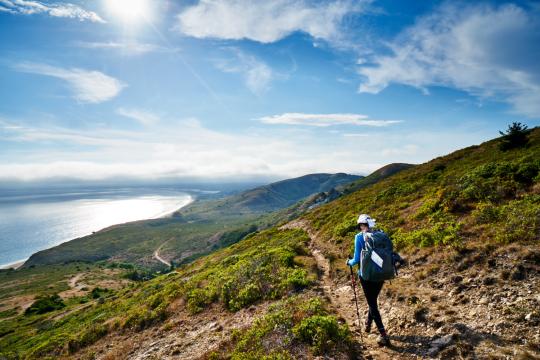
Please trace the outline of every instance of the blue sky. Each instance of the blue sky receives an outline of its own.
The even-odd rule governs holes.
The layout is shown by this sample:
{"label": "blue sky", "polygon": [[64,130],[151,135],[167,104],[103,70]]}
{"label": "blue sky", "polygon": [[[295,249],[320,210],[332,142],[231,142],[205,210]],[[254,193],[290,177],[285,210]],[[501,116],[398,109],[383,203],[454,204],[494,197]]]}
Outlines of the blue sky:
{"label": "blue sky", "polygon": [[366,174],[390,162],[421,163],[448,152],[493,138],[511,122],[519,121],[533,127],[540,123],[540,6],[536,2],[380,1],[330,1],[288,0],[264,1],[232,0],[170,1],[160,0],[46,1],[0,0],[0,184],[22,184],[61,181],[175,181],[183,179],[241,180],[285,178],[315,172],[342,172]]}

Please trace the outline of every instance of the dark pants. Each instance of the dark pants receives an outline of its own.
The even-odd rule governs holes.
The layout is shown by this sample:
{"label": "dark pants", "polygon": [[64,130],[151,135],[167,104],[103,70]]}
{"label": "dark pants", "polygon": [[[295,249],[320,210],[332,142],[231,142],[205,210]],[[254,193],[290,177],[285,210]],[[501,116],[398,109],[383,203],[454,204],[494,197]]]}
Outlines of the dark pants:
{"label": "dark pants", "polygon": [[380,292],[383,286],[384,281],[377,282],[369,281],[365,280],[360,277],[360,282],[368,304],[369,308],[367,321],[366,322],[366,326],[370,326],[373,320],[381,333],[385,331],[381,316],[378,309],[377,299]]}

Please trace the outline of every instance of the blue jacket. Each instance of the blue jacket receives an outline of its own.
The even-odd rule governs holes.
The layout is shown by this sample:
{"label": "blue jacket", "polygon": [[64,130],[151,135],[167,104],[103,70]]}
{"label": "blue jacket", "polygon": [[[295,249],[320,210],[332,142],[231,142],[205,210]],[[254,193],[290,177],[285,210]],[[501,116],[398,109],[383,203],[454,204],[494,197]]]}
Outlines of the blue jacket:
{"label": "blue jacket", "polygon": [[350,266],[354,266],[360,262],[360,258],[361,252],[365,245],[364,236],[362,232],[361,232],[355,235],[355,248],[354,255],[353,259],[348,260],[347,264]]}

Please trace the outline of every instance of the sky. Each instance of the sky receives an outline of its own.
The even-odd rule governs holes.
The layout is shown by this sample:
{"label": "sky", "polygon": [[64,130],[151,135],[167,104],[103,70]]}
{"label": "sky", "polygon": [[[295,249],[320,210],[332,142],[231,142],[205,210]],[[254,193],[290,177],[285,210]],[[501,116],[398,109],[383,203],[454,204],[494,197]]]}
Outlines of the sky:
{"label": "sky", "polygon": [[421,163],[461,148],[489,140],[515,120],[533,127],[540,125],[540,3],[532,1],[502,1],[280,0],[270,1],[224,0],[177,1],[157,0],[35,1],[23,0],[0,0],[0,185],[48,184],[58,182],[171,182],[189,180],[240,181],[254,179],[280,179],[312,173],[341,172],[364,175],[392,162]]}

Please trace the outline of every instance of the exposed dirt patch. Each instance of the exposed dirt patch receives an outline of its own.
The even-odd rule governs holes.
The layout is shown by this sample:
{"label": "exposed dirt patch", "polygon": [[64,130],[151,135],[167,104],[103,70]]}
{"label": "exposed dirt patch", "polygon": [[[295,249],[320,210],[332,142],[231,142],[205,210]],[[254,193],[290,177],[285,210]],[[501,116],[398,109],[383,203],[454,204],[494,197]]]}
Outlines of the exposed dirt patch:
{"label": "exposed dirt patch", "polygon": [[242,329],[250,326],[255,319],[265,314],[271,302],[265,302],[234,313],[228,311],[216,304],[212,305],[202,313],[194,316],[186,312],[183,307],[174,314],[170,316],[169,320],[159,327],[150,328],[140,332],[128,332],[122,335],[114,334],[107,336],[75,356],[80,359],[86,359],[89,354],[93,354],[95,359],[196,359],[213,350],[219,351],[219,345],[230,338],[231,332],[235,329]]}
{"label": "exposed dirt patch", "polygon": [[[0,311],[6,311],[12,309],[18,309],[18,314],[22,314],[34,301],[34,295],[24,295],[22,296],[17,296],[5,299],[4,299],[0,305]],[[4,320],[8,318],[4,318]]]}
{"label": "exposed dirt patch", "polygon": [[75,275],[68,280],[69,289],[59,293],[62,298],[65,299],[87,295],[93,289],[97,287],[116,290],[126,285],[131,281],[119,278],[121,271],[114,269],[104,269],[97,272],[82,272]]}

